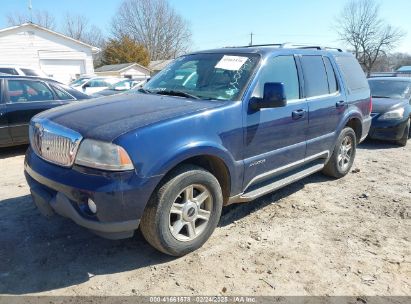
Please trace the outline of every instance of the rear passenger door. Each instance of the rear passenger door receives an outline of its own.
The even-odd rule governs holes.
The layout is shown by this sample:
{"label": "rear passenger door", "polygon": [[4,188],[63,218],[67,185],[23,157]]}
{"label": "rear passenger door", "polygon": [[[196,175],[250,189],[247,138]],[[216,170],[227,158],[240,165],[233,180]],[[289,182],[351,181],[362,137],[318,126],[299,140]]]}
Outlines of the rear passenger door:
{"label": "rear passenger door", "polygon": [[337,127],[344,113],[346,107],[345,98],[340,89],[339,81],[332,62],[329,57],[317,55],[312,56],[302,55],[300,58],[304,79],[304,92],[308,106],[308,115],[309,123],[307,137],[307,150],[306,157],[318,156],[324,154],[331,153],[330,148],[334,145]]}
{"label": "rear passenger door", "polygon": [[14,143],[24,143],[28,142],[28,125],[32,117],[38,113],[61,104],[60,102],[55,100],[52,90],[42,81],[22,79],[8,79],[7,84],[6,115],[8,122],[11,137]]}
{"label": "rear passenger door", "polygon": [[301,91],[298,71],[294,55],[282,55],[267,59],[257,77],[258,81],[252,93],[252,98],[261,98],[263,95],[264,84],[270,82],[283,83],[287,100],[287,106],[276,108],[267,108],[254,111],[248,108],[245,119],[244,158],[245,167],[244,172],[244,189],[252,184],[267,180],[278,174],[280,170],[288,168],[290,164],[299,162],[304,159],[306,151],[306,134],[308,126],[308,117],[307,113],[308,109],[306,100],[301,98]]}

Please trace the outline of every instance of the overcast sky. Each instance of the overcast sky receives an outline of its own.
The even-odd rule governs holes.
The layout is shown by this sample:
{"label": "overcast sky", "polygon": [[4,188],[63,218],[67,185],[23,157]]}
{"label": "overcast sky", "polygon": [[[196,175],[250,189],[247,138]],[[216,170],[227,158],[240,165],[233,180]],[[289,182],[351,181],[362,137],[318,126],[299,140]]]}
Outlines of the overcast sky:
{"label": "overcast sky", "polygon": [[[333,26],[334,20],[346,2],[345,0],[223,0],[169,0],[175,8],[190,24],[193,36],[193,50],[204,49],[233,45],[245,45],[249,43],[251,31],[255,34],[254,39],[255,44],[261,43],[288,42],[311,43],[333,46],[345,47],[338,39]],[[34,9],[47,10],[54,15],[58,23],[66,12],[85,15],[95,24],[108,34],[110,30],[110,22],[122,0],[32,0]],[[380,0],[382,17],[391,24],[399,27],[408,33],[396,51],[411,53],[411,0]],[[6,13],[16,11],[27,11],[28,0],[1,0],[0,21],[0,27],[6,27]]]}

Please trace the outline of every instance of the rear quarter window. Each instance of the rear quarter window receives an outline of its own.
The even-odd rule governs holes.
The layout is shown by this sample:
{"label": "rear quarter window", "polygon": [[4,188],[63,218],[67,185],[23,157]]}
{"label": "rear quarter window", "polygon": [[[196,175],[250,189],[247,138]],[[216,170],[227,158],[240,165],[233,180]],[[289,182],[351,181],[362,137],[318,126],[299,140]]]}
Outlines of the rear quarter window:
{"label": "rear quarter window", "polygon": [[336,56],[335,59],[337,64],[340,69],[345,83],[347,87],[349,92],[354,92],[360,90],[364,90],[369,88],[367,80],[365,74],[357,60],[353,57],[349,56]]}

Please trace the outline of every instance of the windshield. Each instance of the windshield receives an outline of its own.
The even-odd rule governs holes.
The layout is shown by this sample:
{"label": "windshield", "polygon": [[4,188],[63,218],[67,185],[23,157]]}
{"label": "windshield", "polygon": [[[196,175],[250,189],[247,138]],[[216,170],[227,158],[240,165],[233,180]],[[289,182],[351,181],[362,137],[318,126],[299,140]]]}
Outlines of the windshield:
{"label": "windshield", "polygon": [[174,95],[190,97],[204,99],[229,100],[235,100],[239,99],[255,68],[260,58],[258,54],[245,54],[233,55],[221,54],[196,54],[184,56],[177,59],[174,62],[151,79],[143,88],[147,92],[162,94]]}
{"label": "windshield", "polygon": [[403,99],[407,99],[411,97],[411,82],[406,81],[394,80],[370,80],[369,83],[371,91],[372,97],[377,98],[384,98]]}
{"label": "windshield", "polygon": [[119,91],[124,91],[132,89],[136,85],[140,82],[135,80],[130,79],[126,79],[116,83],[108,87],[110,88],[107,89]]}
{"label": "windshield", "polygon": [[70,86],[79,86],[83,84],[91,78],[80,78],[70,83]]}

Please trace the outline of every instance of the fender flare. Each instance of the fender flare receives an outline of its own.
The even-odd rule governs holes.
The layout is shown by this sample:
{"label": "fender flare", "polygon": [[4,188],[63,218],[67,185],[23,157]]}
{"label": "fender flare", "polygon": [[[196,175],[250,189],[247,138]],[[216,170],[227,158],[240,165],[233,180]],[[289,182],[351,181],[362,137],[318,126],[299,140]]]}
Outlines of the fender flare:
{"label": "fender flare", "polygon": [[180,146],[175,149],[167,151],[165,157],[155,163],[145,172],[142,173],[147,177],[160,176],[164,176],[174,168],[188,159],[200,156],[210,156],[219,158],[225,165],[229,174],[231,182],[233,181],[233,177],[237,177],[240,172],[240,168],[243,161],[235,161],[227,149],[214,143],[206,142],[194,142],[196,143],[191,143]]}

